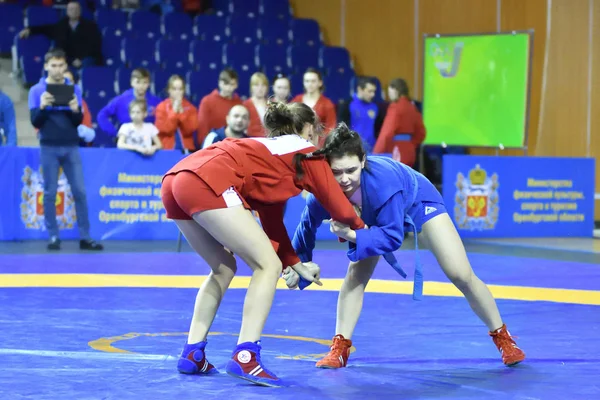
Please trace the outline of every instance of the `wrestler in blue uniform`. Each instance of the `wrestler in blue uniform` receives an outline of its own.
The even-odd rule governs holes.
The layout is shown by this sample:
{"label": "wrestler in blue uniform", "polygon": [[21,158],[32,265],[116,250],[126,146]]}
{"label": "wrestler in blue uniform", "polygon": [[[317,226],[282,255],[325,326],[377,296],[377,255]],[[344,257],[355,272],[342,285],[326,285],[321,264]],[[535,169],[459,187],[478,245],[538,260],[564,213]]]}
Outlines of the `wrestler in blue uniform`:
{"label": "wrestler in blue uniform", "polygon": [[[427,178],[405,165],[386,157],[376,156],[366,156],[359,135],[341,124],[330,132],[323,148],[314,152],[313,156],[324,155],[327,159],[337,181],[352,204],[360,210],[361,216],[368,228],[355,231],[336,221],[331,221],[331,230],[341,238],[349,241],[348,257],[351,262],[338,299],[337,331],[329,354],[317,363],[317,367],[328,368],[345,367],[348,360],[352,334],[361,311],[365,288],[381,254],[403,277],[407,277],[392,253],[400,248],[407,228],[415,234],[415,245],[418,249],[418,234],[422,232],[443,271],[452,282],[465,296],[474,312],[486,324],[506,366],[522,362],[526,355],[516,345],[502,320],[495,301],[487,286],[474,274],[459,235],[447,212],[440,194]],[[316,231],[323,221],[331,217],[313,196],[309,195],[292,242],[294,248],[302,262],[312,261],[312,254],[315,244]],[[421,299],[424,279],[417,250],[413,298]],[[308,286],[289,268],[283,275],[289,287]]]}
{"label": "wrestler in blue uniform", "polygon": [[[421,232],[423,224],[438,215],[446,212],[442,197],[430,181],[417,171],[388,157],[376,156],[368,156],[366,166],[361,173],[361,177],[362,219],[370,228],[357,231],[356,243],[350,242],[348,256],[351,261],[356,261],[373,256],[382,255],[403,277],[407,277],[392,253],[400,248],[404,238],[405,228],[410,230],[416,235]],[[315,245],[316,232],[323,220],[332,218],[311,193],[307,198],[307,203],[292,241],[294,248],[302,262],[312,261],[312,251]],[[415,286],[413,296],[416,300],[421,299],[423,282],[420,262],[417,251],[417,262],[415,274]],[[301,286],[305,287],[306,283],[302,280]]]}

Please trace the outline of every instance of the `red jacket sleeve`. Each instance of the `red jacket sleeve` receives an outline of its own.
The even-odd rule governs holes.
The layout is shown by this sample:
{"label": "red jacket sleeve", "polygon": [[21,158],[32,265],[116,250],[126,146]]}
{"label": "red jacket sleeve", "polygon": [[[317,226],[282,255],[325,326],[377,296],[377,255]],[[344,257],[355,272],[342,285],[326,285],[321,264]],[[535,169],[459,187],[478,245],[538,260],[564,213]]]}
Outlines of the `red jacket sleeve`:
{"label": "red jacket sleeve", "polygon": [[198,124],[197,108],[190,104],[185,105],[190,107],[183,110],[185,112],[178,114],[179,128],[182,136],[187,137],[193,137],[193,133],[197,130]]}
{"label": "red jacket sleeve", "polygon": [[159,131],[161,135],[166,136],[173,136],[177,129],[178,117],[176,112],[171,108],[169,100],[164,100],[156,107],[155,114],[155,125]]}
{"label": "red jacket sleeve", "polygon": [[305,172],[305,176],[303,180],[303,187],[314,195],[319,202],[328,212],[333,220],[349,225],[354,230],[364,228],[364,223],[361,218],[357,215],[353,207],[342,191],[325,159],[319,158],[317,159],[306,159],[302,162],[302,166]]}
{"label": "red jacket sleeve", "polygon": [[398,123],[398,118],[397,103],[392,103],[389,107],[386,114],[380,133],[373,150],[373,153],[391,153],[393,148],[393,139],[397,129]]}
{"label": "red jacket sleeve", "polygon": [[276,252],[282,263],[283,269],[289,266],[293,266],[301,261],[294,250],[284,223],[284,203],[269,205],[253,205],[259,216],[263,229],[271,241]]}

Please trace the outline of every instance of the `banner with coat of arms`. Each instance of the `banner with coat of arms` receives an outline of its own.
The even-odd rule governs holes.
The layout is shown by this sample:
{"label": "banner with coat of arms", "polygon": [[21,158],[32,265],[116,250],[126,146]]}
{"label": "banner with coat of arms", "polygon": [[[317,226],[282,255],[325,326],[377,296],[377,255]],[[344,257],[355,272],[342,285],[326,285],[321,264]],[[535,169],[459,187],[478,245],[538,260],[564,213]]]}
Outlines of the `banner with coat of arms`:
{"label": "banner with coat of arms", "polygon": [[[160,195],[162,176],[183,157],[180,152],[172,151],[161,151],[149,158],[133,152],[116,149],[80,148],[92,238],[102,240],[177,240],[178,230],[174,223],[167,218]],[[0,199],[0,240],[13,240],[48,239],[44,216],[44,184],[39,148],[0,147],[0,177],[4,191]],[[54,203],[61,239],[78,239],[77,220],[74,197],[67,179],[61,169],[59,176],[57,193]],[[284,222],[290,236],[294,234],[306,202],[302,194],[292,198],[287,202]],[[336,236],[330,232],[328,224],[323,224],[317,232],[317,240],[337,240]]]}
{"label": "banner with coat of arms", "polygon": [[443,159],[443,195],[446,207],[460,234],[465,237],[593,237],[594,222],[595,164],[594,158],[572,158],[445,155]]}

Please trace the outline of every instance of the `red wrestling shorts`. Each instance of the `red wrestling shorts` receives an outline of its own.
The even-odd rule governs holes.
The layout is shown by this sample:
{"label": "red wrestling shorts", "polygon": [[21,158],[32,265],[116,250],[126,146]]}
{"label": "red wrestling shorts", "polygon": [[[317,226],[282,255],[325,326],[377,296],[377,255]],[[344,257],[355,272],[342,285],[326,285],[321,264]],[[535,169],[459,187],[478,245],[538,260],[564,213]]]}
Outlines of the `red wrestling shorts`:
{"label": "red wrestling shorts", "polygon": [[166,215],[168,219],[191,220],[194,213],[207,210],[226,208],[242,205],[243,203],[238,194],[232,186],[220,195],[216,195],[212,189],[199,177],[194,173],[187,171],[182,171],[175,174],[170,174],[164,177],[161,190],[161,198],[166,211]]}

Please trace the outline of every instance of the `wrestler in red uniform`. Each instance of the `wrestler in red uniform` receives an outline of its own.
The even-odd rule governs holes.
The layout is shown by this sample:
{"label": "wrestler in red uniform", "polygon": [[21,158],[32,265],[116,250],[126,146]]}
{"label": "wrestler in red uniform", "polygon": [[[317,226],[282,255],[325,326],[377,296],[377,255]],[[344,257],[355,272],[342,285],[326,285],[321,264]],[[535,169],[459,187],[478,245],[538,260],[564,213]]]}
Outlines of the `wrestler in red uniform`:
{"label": "wrestler in red uniform", "polygon": [[[211,273],[199,290],[188,339],[178,364],[179,372],[191,374],[214,373],[214,367],[205,358],[206,337],[220,302],[236,271],[235,258],[228,250],[242,258],[254,271],[245,300],[242,324],[237,347],[226,368],[228,374],[266,386],[280,386],[280,380],[263,366],[260,359],[260,337],[272,303],[278,278],[283,268],[291,267],[304,277],[319,284],[317,268],[312,269],[302,264],[293,249],[283,222],[283,208],[286,200],[299,194],[304,189],[312,193],[330,213],[333,219],[349,225],[356,229],[362,229],[364,225],[338,185],[325,159],[311,154],[326,154],[327,148],[318,151],[309,140],[318,124],[318,119],[311,108],[301,103],[284,104],[278,103],[269,106],[265,116],[265,126],[269,132],[270,138],[228,139],[192,154],[173,167],[163,178],[162,198],[168,217],[174,220],[190,244],[211,267]],[[250,209],[258,211],[264,232],[251,214]]]}

